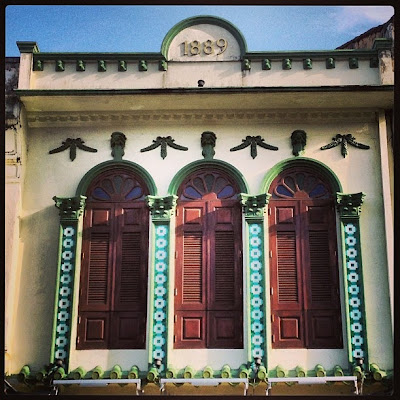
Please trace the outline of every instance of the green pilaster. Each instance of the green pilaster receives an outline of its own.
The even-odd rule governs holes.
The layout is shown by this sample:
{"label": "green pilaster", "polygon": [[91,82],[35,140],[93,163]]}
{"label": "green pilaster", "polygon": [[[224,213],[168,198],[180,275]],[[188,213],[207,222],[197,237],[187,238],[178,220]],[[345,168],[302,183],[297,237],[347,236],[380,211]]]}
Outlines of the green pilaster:
{"label": "green pilaster", "polygon": [[255,358],[261,358],[262,365],[266,366],[267,359],[266,354],[266,315],[265,268],[264,245],[264,220],[265,208],[271,195],[266,193],[255,196],[240,193],[240,199],[246,221],[248,264],[247,277],[247,288],[248,320],[245,326],[249,328],[248,359],[249,363],[253,363]]}
{"label": "green pilaster", "polygon": [[155,367],[154,360],[160,360],[161,364],[158,369],[158,373],[164,376],[167,370],[168,342],[168,295],[170,240],[170,219],[174,212],[176,206],[177,196],[158,197],[148,195],[147,202],[151,213],[153,225],[153,232],[152,261],[150,291],[150,306],[149,349],[149,368]]}
{"label": "green pilaster", "polygon": [[63,360],[65,370],[68,371],[68,365],[71,340],[71,331],[73,314],[73,297],[76,266],[80,258],[79,246],[77,246],[81,219],[85,205],[86,196],[78,196],[70,198],[61,198],[54,196],[55,206],[59,209],[60,223],[59,257],[57,274],[53,330],[51,354],[50,362],[54,363],[57,358]]}
{"label": "green pilaster", "polygon": [[361,242],[359,218],[360,218],[361,206],[365,197],[364,193],[349,194],[337,193],[336,199],[337,203],[337,208],[340,214],[343,243],[343,258],[346,308],[348,342],[349,364],[354,366],[357,358],[364,358],[364,366],[368,366],[368,353],[365,308],[361,248]]}

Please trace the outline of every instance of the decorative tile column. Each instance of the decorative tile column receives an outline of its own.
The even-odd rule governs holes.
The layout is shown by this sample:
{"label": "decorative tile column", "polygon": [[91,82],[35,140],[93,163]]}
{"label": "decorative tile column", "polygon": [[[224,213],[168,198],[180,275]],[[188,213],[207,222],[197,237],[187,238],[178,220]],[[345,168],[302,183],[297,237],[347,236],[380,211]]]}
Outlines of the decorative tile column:
{"label": "decorative tile column", "polygon": [[255,358],[261,358],[262,365],[266,366],[266,308],[265,303],[266,299],[265,290],[265,267],[264,244],[264,218],[265,208],[271,195],[269,194],[261,194],[256,196],[252,196],[241,193],[240,198],[245,216],[248,245],[248,251],[247,292],[247,299],[249,320],[249,329],[248,358],[249,362],[253,362]]}
{"label": "decorative tile column", "polygon": [[340,214],[344,254],[343,259],[345,282],[345,290],[348,340],[349,358],[349,362],[354,365],[357,358],[364,358],[364,365],[368,366],[368,354],[365,312],[361,250],[360,231],[359,219],[361,210],[361,206],[365,197],[364,193],[349,194],[337,193],[337,208]]}
{"label": "decorative tile column", "polygon": [[76,267],[80,257],[80,252],[77,242],[79,227],[85,205],[86,197],[82,196],[67,198],[61,198],[54,196],[55,206],[59,209],[60,221],[59,257],[57,275],[55,301],[55,311],[53,329],[51,356],[50,362],[54,363],[56,359],[62,359],[64,364],[65,371],[68,371],[68,367],[71,336],[74,284]]}
{"label": "decorative tile column", "polygon": [[147,198],[148,205],[150,209],[153,224],[154,238],[151,275],[150,284],[150,313],[149,317],[150,321],[149,340],[149,361],[150,367],[154,365],[154,360],[161,360],[160,373],[165,373],[167,366],[168,319],[168,290],[169,268],[170,228],[170,219],[174,212],[176,206],[177,196],[158,197],[149,195]]}

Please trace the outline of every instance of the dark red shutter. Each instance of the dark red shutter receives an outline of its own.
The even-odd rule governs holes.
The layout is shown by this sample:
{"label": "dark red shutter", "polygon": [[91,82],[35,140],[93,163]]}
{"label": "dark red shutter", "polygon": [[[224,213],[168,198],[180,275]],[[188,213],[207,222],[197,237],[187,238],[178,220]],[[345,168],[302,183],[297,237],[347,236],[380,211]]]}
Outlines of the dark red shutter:
{"label": "dark red shutter", "polygon": [[148,223],[148,213],[141,202],[130,205],[124,204],[116,210],[116,245],[114,301],[112,308],[111,325],[110,331],[112,348],[145,348],[145,343],[145,324],[147,305],[146,291],[147,283],[147,273],[148,243],[147,237]]}
{"label": "dark red shutter", "polygon": [[302,208],[306,230],[305,234],[309,241],[304,241],[304,253],[309,262],[304,264],[309,267],[306,271],[308,286],[306,302],[307,334],[308,348],[342,348],[342,339],[337,259],[336,254],[336,236],[333,203],[328,200],[314,200],[312,201],[302,201]]}
{"label": "dark red shutter", "polygon": [[176,238],[176,247],[178,255],[176,266],[176,275],[175,284],[176,288],[175,305],[175,348],[202,348],[206,347],[206,277],[205,267],[207,254],[206,250],[205,223],[206,208],[204,202],[187,202],[178,208]]}
{"label": "dark red shutter", "polygon": [[272,347],[277,348],[300,348],[305,346],[304,315],[300,249],[302,245],[300,232],[299,215],[299,207],[296,201],[274,201],[270,203],[270,216],[269,220],[270,232],[270,248],[271,254],[270,263],[272,322]]}
{"label": "dark red shutter", "polygon": [[79,307],[78,342],[77,349],[90,348],[107,348],[109,333],[109,312],[111,304],[110,298],[111,294],[111,287],[113,256],[113,250],[112,245],[114,238],[113,233],[114,205],[110,203],[104,203],[92,205],[88,207],[85,212],[83,231],[83,255],[81,269],[81,291]]}
{"label": "dark red shutter", "polygon": [[241,348],[243,327],[242,322],[242,294],[241,247],[241,214],[240,206],[237,201],[227,200],[217,200],[208,202],[208,233],[210,248],[209,284],[208,297],[208,313],[207,317],[208,327],[208,348]]}

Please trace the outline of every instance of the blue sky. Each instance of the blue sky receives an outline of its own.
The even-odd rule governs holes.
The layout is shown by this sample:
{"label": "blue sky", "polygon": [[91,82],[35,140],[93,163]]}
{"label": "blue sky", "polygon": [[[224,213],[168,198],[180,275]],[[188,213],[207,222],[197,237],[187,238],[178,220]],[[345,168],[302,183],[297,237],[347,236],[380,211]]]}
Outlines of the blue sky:
{"label": "blue sky", "polygon": [[184,19],[199,15],[212,15],[226,19],[235,25],[244,35],[249,51],[310,50],[334,49],[373,27],[385,22],[395,13],[391,6],[187,6],[161,6],[157,5],[149,6],[36,6],[8,5],[6,9],[6,56],[12,57],[20,55],[15,41],[36,41],[41,52],[159,52],[165,35],[174,25]]}

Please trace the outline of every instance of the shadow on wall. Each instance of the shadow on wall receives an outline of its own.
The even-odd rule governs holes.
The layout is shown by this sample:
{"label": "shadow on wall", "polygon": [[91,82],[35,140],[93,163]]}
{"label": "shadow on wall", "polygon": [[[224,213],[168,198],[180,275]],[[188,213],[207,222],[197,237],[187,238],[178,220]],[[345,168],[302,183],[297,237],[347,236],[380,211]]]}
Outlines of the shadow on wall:
{"label": "shadow on wall", "polygon": [[22,365],[28,364],[34,369],[39,369],[49,362],[50,357],[52,330],[53,323],[55,287],[57,267],[59,232],[59,220],[57,207],[46,207],[45,209],[27,216],[21,219],[21,230],[20,255],[22,255],[20,262],[21,267],[19,275],[16,280],[15,294],[15,319],[11,335],[13,342],[11,352],[13,369],[20,369]]}

